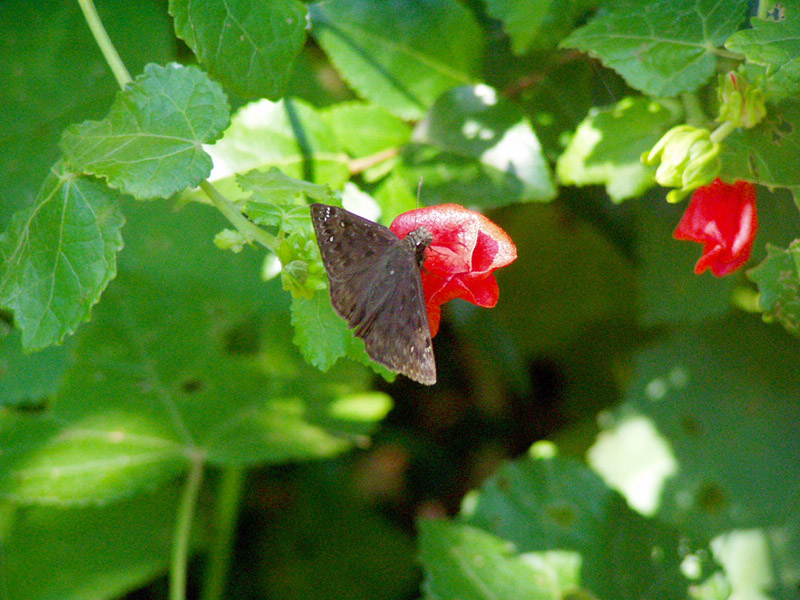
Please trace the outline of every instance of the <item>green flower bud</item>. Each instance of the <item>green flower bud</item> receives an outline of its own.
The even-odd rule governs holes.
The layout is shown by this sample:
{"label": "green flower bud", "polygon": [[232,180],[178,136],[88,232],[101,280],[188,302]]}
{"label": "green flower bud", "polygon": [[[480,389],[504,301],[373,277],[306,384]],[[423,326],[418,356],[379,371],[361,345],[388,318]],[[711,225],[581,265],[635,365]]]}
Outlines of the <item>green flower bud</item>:
{"label": "green flower bud", "polygon": [[750,128],[758,124],[766,115],[766,107],[764,94],[762,88],[754,85],[749,82],[743,73],[730,72],[719,76],[718,97],[720,103],[719,114],[717,122],[730,122],[736,127]]}
{"label": "green flower bud", "polygon": [[688,125],[680,125],[671,129],[661,138],[647,155],[642,157],[642,163],[652,166],[658,164],[655,176],[656,182],[665,187],[679,188],[668,193],[667,198],[668,202],[677,202],[686,197],[690,191],[713,181],[721,169],[720,144],[711,140],[709,130]]}

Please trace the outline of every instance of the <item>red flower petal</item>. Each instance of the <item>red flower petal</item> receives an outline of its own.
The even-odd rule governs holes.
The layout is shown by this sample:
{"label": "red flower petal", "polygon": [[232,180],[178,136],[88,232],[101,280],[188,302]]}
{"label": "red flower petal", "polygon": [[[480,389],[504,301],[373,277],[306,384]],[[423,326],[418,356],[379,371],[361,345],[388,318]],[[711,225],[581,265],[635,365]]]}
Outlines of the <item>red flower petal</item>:
{"label": "red flower petal", "polygon": [[695,267],[695,271],[698,275],[709,268],[715,276],[724,276],[742,267],[749,259],[758,226],[756,206],[756,193],[753,184],[743,181],[738,181],[732,185],[717,179],[710,184],[696,190],[687,209],[673,234],[676,239],[693,241],[703,244],[703,252]]}
{"label": "red flower petal", "polygon": [[427,251],[422,278],[432,335],[438,331],[441,310],[440,305],[458,297],[483,307],[492,307],[498,302],[499,290],[493,271],[514,261],[517,255],[515,246],[506,232],[482,214],[454,204],[445,204],[409,211],[398,216],[390,227],[401,239],[414,230],[423,226],[432,234],[433,240]]}

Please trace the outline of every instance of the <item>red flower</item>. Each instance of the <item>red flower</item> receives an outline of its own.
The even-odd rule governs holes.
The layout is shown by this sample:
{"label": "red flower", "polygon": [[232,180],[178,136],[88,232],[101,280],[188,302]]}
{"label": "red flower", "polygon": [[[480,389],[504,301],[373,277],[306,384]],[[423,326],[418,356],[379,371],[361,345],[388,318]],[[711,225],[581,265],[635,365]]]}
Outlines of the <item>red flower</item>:
{"label": "red flower", "polygon": [[714,276],[724,276],[742,267],[749,259],[758,226],[756,207],[756,194],[754,185],[744,181],[738,181],[732,185],[725,183],[718,178],[710,184],[697,189],[694,193],[687,209],[673,234],[675,239],[695,241],[703,244],[703,252],[695,267],[695,272],[699,274],[710,268]]}
{"label": "red flower", "polygon": [[455,204],[444,204],[410,211],[397,216],[389,228],[402,239],[413,230],[423,226],[432,234],[433,240],[427,251],[422,276],[423,285],[432,336],[438,332],[441,312],[441,305],[456,298],[461,298],[478,306],[490,308],[497,304],[500,289],[492,272],[514,261],[517,256],[516,247],[506,232],[483,215]]}

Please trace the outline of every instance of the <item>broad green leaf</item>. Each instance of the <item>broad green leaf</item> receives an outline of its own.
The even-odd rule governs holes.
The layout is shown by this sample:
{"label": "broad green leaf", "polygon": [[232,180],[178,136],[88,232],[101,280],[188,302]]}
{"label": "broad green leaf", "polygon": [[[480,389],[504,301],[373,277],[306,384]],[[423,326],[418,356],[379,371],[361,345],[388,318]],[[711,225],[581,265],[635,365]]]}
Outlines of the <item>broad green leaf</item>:
{"label": "broad green leaf", "polygon": [[235,182],[234,174],[275,166],[286,175],[295,179],[327,185],[335,189],[341,187],[350,177],[348,158],[341,148],[334,134],[314,108],[302,101],[293,99],[274,102],[264,100],[246,105],[237,111],[230,126],[221,140],[206,149],[213,159],[215,166],[210,178],[220,190],[231,198],[241,198],[243,193]]}
{"label": "broad green leaf", "polygon": [[619,495],[607,488],[597,475],[575,461],[554,457],[534,446],[532,456],[503,465],[466,504],[462,516],[465,522],[514,543],[519,553],[566,550],[578,553],[582,566],[582,585],[600,598],[677,597],[685,596],[687,584],[679,569],[685,550],[677,532],[655,521],[643,519],[630,510]]}
{"label": "broad green leaf", "polygon": [[487,12],[493,17],[501,21],[505,30],[511,39],[514,54],[523,54],[529,51],[549,49],[556,45],[568,32],[589,6],[596,3],[590,0],[487,0]]}
{"label": "broad green leaf", "polygon": [[748,271],[749,278],[758,284],[760,295],[760,303],[764,311],[765,318],[776,319],[791,333],[796,336],[800,336],[800,240],[796,240],[785,250],[767,243],[768,257],[756,267]]}
{"label": "broad green leaf", "polygon": [[[374,198],[381,208],[381,213],[380,222],[386,226],[389,226],[396,216],[404,212],[417,208],[417,197],[412,193],[410,184],[395,171],[385,178],[376,190],[374,194]],[[424,193],[421,189],[419,194],[423,195]]]}
{"label": "broad green leaf", "polygon": [[0,304],[14,311],[16,324],[22,331],[22,345],[27,350],[37,350],[60,343],[90,316],[91,310],[110,280],[116,275],[116,254],[122,247],[121,228],[125,219],[118,207],[119,195],[98,181],[76,176],[58,163],[43,184],[34,205],[17,213],[7,232],[0,237],[0,253],[3,259],[3,269],[0,275]]}
{"label": "broad green leaf", "polygon": [[273,0],[269,2],[246,1],[233,3],[222,0],[209,0],[199,3],[186,0],[170,0],[169,9],[175,20],[175,33],[187,43],[197,56],[198,60],[211,74],[245,98],[266,97],[277,100],[284,94],[293,70],[294,63],[305,42],[307,17],[306,8],[299,0]]}
{"label": "broad green leaf", "polygon": [[252,192],[252,197],[247,201],[254,206],[258,204],[301,204],[307,208],[306,199],[315,202],[331,203],[335,201],[336,197],[329,186],[311,183],[290,177],[273,167],[268,171],[253,170],[237,177],[238,184],[243,190]]}
{"label": "broad green leaf", "polygon": [[0,334],[0,406],[39,406],[45,404],[47,400],[57,389],[68,363],[68,344],[52,347],[36,352],[27,353],[22,350],[21,341],[21,333],[17,329]]}
{"label": "broad green leaf", "polygon": [[[65,423],[58,414],[51,416],[32,415],[16,420],[6,418],[0,424],[0,444],[5,449],[0,461],[0,498],[14,503],[64,506],[89,504],[127,497],[142,489],[144,485],[153,486],[180,473],[189,463],[179,443],[166,439],[157,432],[157,423],[146,415],[124,415],[107,405],[105,416],[99,412],[87,419]],[[122,387],[114,381],[108,388],[120,393]],[[154,430],[151,434],[147,430],[151,425]]]}
{"label": "broad green leaf", "polygon": [[721,3],[717,0],[691,0],[683,3],[670,0],[626,0],[608,5],[608,11],[600,14],[561,42],[562,47],[579,49],[599,58],[603,64],[617,71],[630,86],[654,96],[672,96],[697,89],[713,75],[717,61],[714,49],[722,45],[739,27],[745,18],[749,4],[747,0],[731,0]]}
{"label": "broad green leaf", "polygon": [[[554,205],[528,204],[500,214],[504,217],[499,223],[514,241],[520,257],[536,257],[530,260],[519,260],[496,273],[500,288],[500,299],[494,311],[508,335],[527,356],[541,356],[558,351],[571,341],[588,335],[592,340],[590,348],[597,348],[599,340],[590,333],[599,323],[629,323],[636,316],[634,303],[620,299],[635,297],[636,280],[632,264],[596,227],[579,218],[564,219],[563,209]],[[587,347],[585,341],[579,345],[584,352]]]}
{"label": "broad green leaf", "polygon": [[699,244],[675,240],[673,232],[686,208],[686,203],[669,204],[664,200],[663,191],[655,191],[644,197],[627,202],[635,219],[638,297],[640,313],[644,323],[652,325],[685,321],[698,322],[705,318],[720,316],[730,309],[732,293],[736,285],[736,276],[717,278],[707,272],[699,276],[695,274],[694,267],[703,250]]}
{"label": "broad green leaf", "polygon": [[[6,0],[3,4],[0,26],[0,45],[2,52],[0,63],[0,104],[2,111],[0,126],[0,230],[6,229],[14,212],[32,203],[43,180],[60,154],[57,144],[64,127],[88,118],[103,118],[119,88],[94,39],[77,2],[28,2],[24,0]],[[175,58],[176,46],[165,4],[162,0],[135,0],[120,3],[102,1],[97,4],[104,26],[126,66],[133,72],[139,72],[147,62],[164,63]]]}
{"label": "broad green leaf", "polygon": [[457,600],[465,598],[508,600],[524,598],[534,600],[559,600],[567,587],[574,592],[574,582],[560,581],[559,574],[536,556],[519,555],[514,545],[477,528],[444,520],[419,520],[418,525],[420,536],[420,552],[425,576],[423,587],[431,598]]}
{"label": "broad green leaf", "polygon": [[70,127],[64,132],[60,144],[68,164],[77,171],[105,178],[111,186],[140,199],[166,197],[199,183],[209,175],[212,165],[211,158],[203,151],[202,144],[214,142],[230,122],[227,101],[221,88],[199,69],[172,64],[166,67],[151,64],[146,67],[144,73],[119,93],[106,118],[100,121],[89,121]]}
{"label": "broad green leaf", "polygon": [[[63,600],[103,600],[124,595],[147,584],[167,572],[173,544],[173,532],[180,488],[176,485],[108,505],[66,509],[62,507],[29,507],[18,509],[6,503],[0,505],[0,512],[6,516],[3,533],[3,590],[7,597],[17,600],[40,600],[44,598],[57,598]],[[208,537],[204,523],[210,522],[211,515],[203,513],[196,521],[192,534],[193,545],[198,546]]]}
{"label": "broad green leaf", "polygon": [[669,127],[677,122],[680,110],[673,105],[644,98],[628,97],[609,107],[592,109],[588,117],[580,124],[565,151],[559,158],[556,171],[561,183],[571,185],[603,184],[612,201],[617,202],[639,196],[655,184],[654,177],[655,169],[642,164],[640,157],[652,147]]}
{"label": "broad green leaf", "polygon": [[483,43],[482,32],[467,8],[454,0],[430,0],[412,3],[398,1],[376,2],[365,0],[326,0],[309,6],[313,35],[329,56],[340,72],[357,93],[403,119],[418,119],[446,89],[474,82]]}
{"label": "broad green leaf", "polygon": [[683,528],[688,535],[712,536],[732,529],[779,526],[796,515],[796,505],[800,492],[800,466],[795,458],[800,452],[800,405],[797,401],[800,379],[796,365],[800,342],[777,328],[762,323],[757,315],[738,313],[697,326],[679,327],[636,358],[633,377],[618,417],[638,413],[650,419],[661,436],[666,439],[677,462],[677,473],[666,482],[657,516]]}
{"label": "broad green leaf", "polygon": [[[384,600],[416,597],[419,585],[415,546],[407,531],[386,517],[378,507],[369,506],[337,478],[332,478],[330,474],[343,475],[342,465],[329,463],[318,465],[304,465],[298,476],[285,483],[280,477],[271,485],[293,489],[290,494],[284,494],[285,499],[271,510],[273,518],[263,526],[271,550],[260,554],[264,561],[259,596],[284,600],[335,599]],[[252,575],[242,572],[238,578],[252,579]],[[314,548],[313,556],[309,555],[307,548]]]}
{"label": "broad green leaf", "polygon": [[402,120],[378,106],[355,101],[335,104],[321,111],[320,115],[334,132],[340,142],[349,154],[355,157],[366,157],[387,151],[391,152],[408,143],[411,137],[411,128]]}
{"label": "broad green leaf", "polygon": [[751,19],[752,28],[737,32],[724,44],[728,50],[744,55],[748,61],[766,67],[765,80],[769,100],[776,102],[788,98],[797,97],[800,92],[800,11],[798,6],[789,5],[786,13],[781,20],[775,21],[756,18]]}
{"label": "broad green leaf", "polygon": [[741,179],[768,186],[791,187],[800,185],[800,172],[797,168],[797,159],[800,152],[800,100],[790,99],[775,107],[769,106],[767,117],[756,127],[749,129],[737,129],[725,139],[720,177],[730,181]]}
{"label": "broad green leaf", "polygon": [[353,332],[347,328],[346,322],[336,314],[332,306],[329,294],[326,290],[315,294],[312,298],[294,298],[291,308],[291,321],[295,331],[294,342],[299,348],[307,362],[323,371],[328,371],[339,358],[347,357],[373,368],[375,372],[390,380],[394,379],[394,374],[383,366],[373,362],[366,353],[363,341],[355,336]]}
{"label": "broad green leaf", "polygon": [[[176,477],[187,467],[189,456],[200,454],[213,464],[244,465],[285,462],[334,455],[350,447],[349,439],[328,432],[328,424],[351,432],[350,413],[329,413],[334,402],[364,384],[357,378],[342,379],[342,374],[323,376],[304,366],[298,356],[279,354],[279,343],[273,341],[260,361],[249,352],[233,351],[234,333],[249,323],[245,304],[198,282],[176,289],[124,274],[117,279],[80,339],[73,363],[48,412],[2,430],[4,452],[0,457],[0,495],[20,503],[71,505],[103,501],[132,495]],[[289,351],[288,328],[274,315],[263,315],[271,336],[279,336]],[[370,424],[360,416],[358,431],[362,436]]]}
{"label": "broad green leaf", "polygon": [[503,181],[505,185],[518,188],[518,201],[548,201],[556,195],[549,167],[542,154],[542,148],[529,122],[520,109],[499,97],[496,91],[482,84],[472,87],[459,87],[444,94],[436,103],[424,120],[420,122],[414,134],[414,142],[433,145],[447,152],[479,161],[490,173],[493,178]]}

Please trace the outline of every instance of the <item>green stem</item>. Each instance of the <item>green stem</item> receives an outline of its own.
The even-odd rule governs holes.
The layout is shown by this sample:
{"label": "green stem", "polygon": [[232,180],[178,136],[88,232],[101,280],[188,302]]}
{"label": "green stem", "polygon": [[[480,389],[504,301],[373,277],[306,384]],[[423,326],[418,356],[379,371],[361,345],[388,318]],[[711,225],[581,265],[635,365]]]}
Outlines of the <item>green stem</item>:
{"label": "green stem", "polygon": [[710,134],[710,138],[712,142],[718,143],[724,140],[730,133],[736,129],[736,126],[730,121],[725,121],[716,129]]}
{"label": "green stem", "polygon": [[224,596],[232,554],[232,547],[238,518],[241,499],[246,472],[243,468],[227,468],[222,471],[222,475],[217,496],[217,508],[215,522],[216,528],[212,542],[201,600],[220,600]]}
{"label": "green stem", "polygon": [[258,227],[242,215],[236,206],[216,189],[209,181],[204,181],[198,186],[204,191],[211,201],[220,211],[236,228],[244,237],[248,243],[257,242],[269,249],[275,251],[278,245],[278,241],[276,237]]}
{"label": "green stem", "polygon": [[112,71],[117,81],[120,88],[124,88],[126,84],[132,81],[131,77],[109,37],[97,13],[93,0],[78,0],[78,1],[88,25],[105,59]]}
{"label": "green stem", "polygon": [[680,97],[683,105],[686,116],[686,122],[699,127],[708,122],[708,118],[695,94],[686,92],[687,93],[682,93]]}
{"label": "green stem", "polygon": [[186,594],[186,583],[191,530],[197,499],[202,481],[204,458],[198,454],[192,457],[190,470],[186,481],[178,510],[173,542],[170,572],[170,581],[169,600],[185,600]]}

